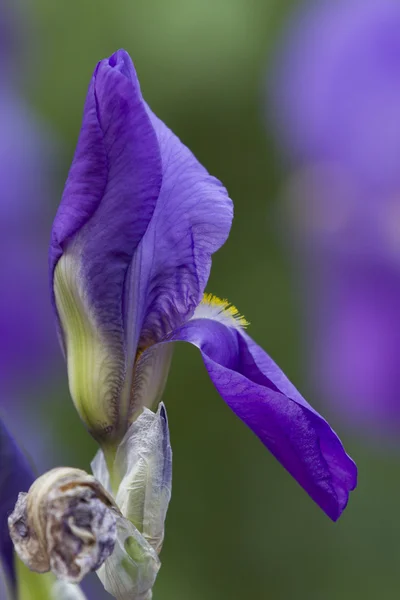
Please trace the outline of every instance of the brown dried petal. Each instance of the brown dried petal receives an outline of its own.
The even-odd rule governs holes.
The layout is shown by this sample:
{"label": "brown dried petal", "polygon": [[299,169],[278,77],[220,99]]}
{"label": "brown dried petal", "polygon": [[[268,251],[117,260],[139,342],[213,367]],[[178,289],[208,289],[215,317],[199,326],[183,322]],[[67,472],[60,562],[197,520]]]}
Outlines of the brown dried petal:
{"label": "brown dried petal", "polygon": [[113,552],[117,534],[116,527],[116,518],[119,512],[112,498],[93,477],[78,469],[60,468],[48,472],[37,480],[32,486],[27,495],[21,495],[13,513],[9,519],[10,532],[18,555],[29,568],[41,572],[52,570],[58,578],[77,583],[89,572],[98,569]]}
{"label": "brown dried petal", "polygon": [[8,520],[8,524],[11,538],[13,542],[16,552],[21,559],[31,570],[42,573],[49,571],[50,567],[49,558],[47,552],[46,547],[41,544],[35,530],[28,525],[27,506],[27,498],[28,494],[24,493],[20,493],[14,510]]}
{"label": "brown dried petal", "polygon": [[63,495],[57,494],[57,490],[49,494],[48,508],[47,535],[51,569],[57,576],[72,582],[79,582],[85,574],[91,571],[97,570],[113,551],[116,539],[116,514],[97,497],[94,490],[90,487],[79,486]]}

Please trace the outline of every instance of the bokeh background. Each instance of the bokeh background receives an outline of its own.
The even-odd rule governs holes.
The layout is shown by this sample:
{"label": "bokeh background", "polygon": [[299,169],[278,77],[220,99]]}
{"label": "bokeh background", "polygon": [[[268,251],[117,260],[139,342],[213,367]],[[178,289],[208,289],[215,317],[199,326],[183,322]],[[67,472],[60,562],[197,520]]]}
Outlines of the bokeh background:
{"label": "bokeh background", "polygon": [[[174,484],[155,600],[229,600],[238,599],[321,600],[395,598],[400,594],[399,562],[400,554],[400,376],[400,301],[399,239],[400,175],[400,27],[390,11],[398,2],[345,0],[355,11],[343,16],[343,2],[306,3],[284,0],[74,0],[62,3],[52,0],[2,0],[0,19],[0,265],[0,414],[34,459],[39,471],[63,463],[87,469],[96,449],[75,412],[67,388],[66,372],[57,343],[47,288],[47,246],[51,226],[76,144],[87,86],[96,62],[124,46],[135,62],[145,97],[155,112],[178,134],[208,169],[225,183],[235,204],[234,226],[228,242],[215,257],[208,291],[231,300],[250,321],[250,334],[269,352],[305,396],[332,423],[359,467],[359,485],[339,523],[333,524],[233,414],[215,392],[195,348],[177,346],[164,399],[168,408],[174,456]],[[371,20],[383,24],[375,34],[365,5],[389,5],[388,15]],[[108,596],[97,587],[90,598],[104,599]]]}

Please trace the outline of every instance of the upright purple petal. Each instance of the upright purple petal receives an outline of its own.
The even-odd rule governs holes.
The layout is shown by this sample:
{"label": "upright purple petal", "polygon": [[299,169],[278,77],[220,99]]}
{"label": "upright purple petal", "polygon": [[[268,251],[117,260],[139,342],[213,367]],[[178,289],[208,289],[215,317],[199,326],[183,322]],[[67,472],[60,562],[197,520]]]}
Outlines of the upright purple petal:
{"label": "upright purple petal", "polygon": [[161,160],[157,138],[144,105],[134,67],[128,55],[122,50],[98,64],[89,87],[79,140],[60,206],[54,222],[50,250],[50,272],[54,305],[58,316],[60,333],[67,359],[71,393],[79,412],[96,437],[122,437],[128,425],[126,416],[129,404],[129,382],[124,379],[133,370],[135,321],[131,311],[132,281],[130,277],[132,259],[153,215],[161,184]]}
{"label": "upright purple petal", "polygon": [[356,485],[357,470],[354,463],[346,453],[338,437],[328,424],[302,397],[271,358],[247,335],[239,328],[229,326],[222,322],[206,318],[194,318],[172,334],[170,341],[187,341],[200,348],[209,375],[219,393],[235,413],[256,435],[331,519],[336,520],[347,505],[349,493]]}
{"label": "upright purple petal", "polygon": [[123,341],[122,310],[125,278],[135,250],[147,228],[155,208],[161,184],[161,158],[156,136],[144,106],[137,77],[129,56],[123,51],[119,51],[111,57],[99,62],[90,84],[85,106],[82,127],[75,154],[60,206],[53,225],[50,253],[50,271],[52,279],[59,258],[74,244],[78,245],[70,251],[76,252],[81,271],[79,275],[96,316],[105,327],[113,329],[122,345]]}
{"label": "upright purple petal", "polygon": [[9,514],[13,511],[19,492],[27,492],[34,480],[34,475],[27,459],[21,451],[13,438],[0,419],[0,529],[0,560],[6,575],[12,585],[15,585],[14,552],[13,546],[9,533],[7,521]]}

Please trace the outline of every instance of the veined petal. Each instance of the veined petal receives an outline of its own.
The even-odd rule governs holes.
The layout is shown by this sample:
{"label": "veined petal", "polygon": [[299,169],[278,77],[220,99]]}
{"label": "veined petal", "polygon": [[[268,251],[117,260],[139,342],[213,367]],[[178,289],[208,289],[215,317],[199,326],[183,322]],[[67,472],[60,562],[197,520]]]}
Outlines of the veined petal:
{"label": "veined petal", "polygon": [[[84,267],[95,277],[100,289],[91,291],[94,304],[103,307],[103,294],[107,294],[107,282],[113,282],[119,267],[124,271],[129,264],[134,250],[144,233],[152,216],[161,185],[161,161],[157,138],[145,109],[137,77],[129,56],[123,51],[119,51],[108,59],[102,60],[97,66],[88,90],[80,136],[60,206],[53,225],[50,253],[50,267],[52,273],[63,253],[68,249],[68,245],[79,233],[85,256],[92,262]],[[119,254],[108,264],[102,264],[102,259],[112,257],[113,252]],[[95,266],[102,267],[101,273],[95,271]]]}
{"label": "veined petal", "polygon": [[162,162],[162,184],[156,208],[148,229],[141,242],[133,276],[139,279],[138,301],[142,309],[140,349],[159,340],[190,317],[201,298],[209,276],[211,265],[211,255],[225,243],[230,230],[233,214],[233,206],[225,188],[217,179],[211,176],[190,151],[148,107],[148,113],[157,136]]}
{"label": "veined petal", "polygon": [[133,255],[150,222],[160,190],[162,174],[160,152],[156,134],[144,106],[138,81],[131,60],[125,52],[119,51],[110,58],[99,62],[90,84],[85,107],[82,127],[76,151],[63,196],[53,227],[50,254],[50,273],[53,286],[53,298],[60,325],[60,332],[67,358],[71,393],[81,415],[96,437],[112,437],[125,419],[124,413],[129,409],[118,401],[128,364],[130,368],[135,352],[132,328],[135,320],[126,304],[130,300],[126,285]]}
{"label": "veined petal", "polygon": [[[125,404],[130,400],[129,420],[142,406],[153,406],[162,391],[169,366],[166,360],[161,367],[158,351],[148,348],[185,322],[193,313],[200,301],[210,273],[212,254],[222,246],[228,237],[233,217],[233,206],[226,190],[218,180],[210,175],[185,145],[146,107],[158,140],[162,164],[162,184],[155,210],[148,228],[135,254],[129,274],[129,297],[125,304],[135,316],[135,328],[134,347],[143,353],[140,363],[134,367],[133,361],[128,367],[123,395]],[[147,368],[150,362],[156,363],[160,370],[155,374]],[[144,390],[150,394],[148,398],[143,394]]]}
{"label": "veined petal", "polygon": [[132,421],[140,410],[144,407],[152,409],[157,406],[162,397],[168,377],[173,351],[173,344],[157,344],[150,347],[139,355],[135,363],[131,394],[132,399],[129,417]]}
{"label": "veined petal", "polygon": [[0,419],[0,560],[2,568],[9,584],[13,587],[16,585],[16,577],[14,563],[14,554],[13,545],[9,533],[7,521],[9,514],[13,511],[19,492],[28,490],[34,479],[33,473],[27,459],[17,445],[15,441]]}
{"label": "veined petal", "polygon": [[220,320],[194,318],[173,333],[168,340],[189,342],[200,349],[209,375],[219,393],[235,413],[256,435],[331,519],[337,520],[347,504],[349,492],[356,487],[357,472],[355,464],[346,453],[338,437],[328,424],[302,397],[271,358],[240,328],[228,325]]}

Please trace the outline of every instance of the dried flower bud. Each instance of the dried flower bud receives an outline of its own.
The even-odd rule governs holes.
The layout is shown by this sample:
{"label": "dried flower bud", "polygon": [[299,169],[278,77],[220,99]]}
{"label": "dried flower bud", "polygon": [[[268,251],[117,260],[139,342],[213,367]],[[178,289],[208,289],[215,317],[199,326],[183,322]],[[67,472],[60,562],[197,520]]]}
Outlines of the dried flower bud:
{"label": "dried flower bud", "polygon": [[23,562],[32,570],[40,572],[52,571],[57,577],[72,582],[79,582],[90,571],[97,570],[112,553],[115,545],[117,533],[116,521],[120,514],[113,499],[97,480],[83,471],[69,468],[57,468],[48,472],[36,480],[27,494],[21,493],[14,510],[8,521],[10,533],[17,553]]}

